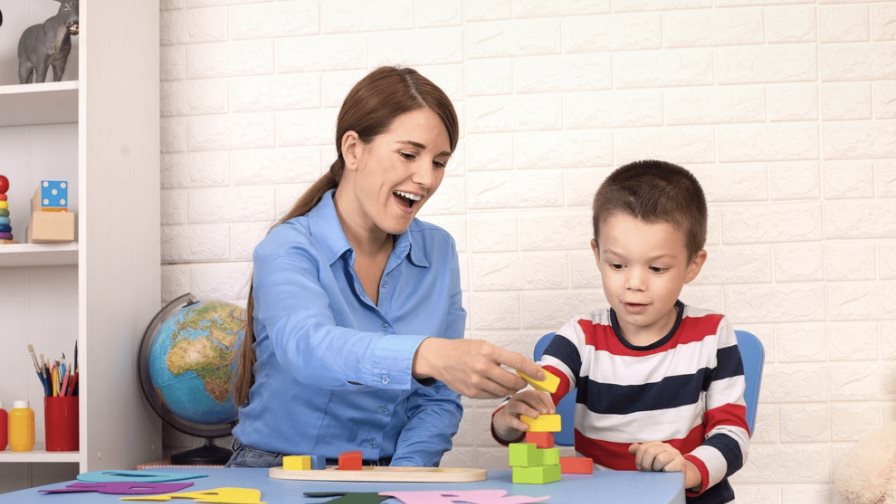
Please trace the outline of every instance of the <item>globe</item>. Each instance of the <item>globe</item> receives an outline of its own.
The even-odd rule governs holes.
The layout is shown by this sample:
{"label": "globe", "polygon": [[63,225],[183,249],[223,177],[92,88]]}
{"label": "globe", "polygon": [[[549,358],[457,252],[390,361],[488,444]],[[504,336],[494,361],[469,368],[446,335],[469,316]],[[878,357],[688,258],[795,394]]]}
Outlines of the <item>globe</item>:
{"label": "globe", "polygon": [[232,451],[214,445],[214,438],[228,436],[237,419],[237,408],[234,402],[232,390],[236,371],[236,359],[245,330],[246,318],[243,308],[228,302],[212,300],[199,301],[190,294],[185,294],[170,302],[157,313],[144,332],[138,358],[139,378],[144,395],[152,408],[168,425],[189,435],[206,438],[205,446],[172,455],[171,460],[173,464],[224,464],[229,458]]}

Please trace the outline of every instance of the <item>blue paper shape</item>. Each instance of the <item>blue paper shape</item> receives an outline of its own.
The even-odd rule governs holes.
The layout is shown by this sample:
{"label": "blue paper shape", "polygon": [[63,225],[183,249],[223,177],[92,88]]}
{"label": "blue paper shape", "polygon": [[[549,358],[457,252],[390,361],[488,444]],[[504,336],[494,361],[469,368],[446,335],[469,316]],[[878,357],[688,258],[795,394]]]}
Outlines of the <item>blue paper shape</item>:
{"label": "blue paper shape", "polygon": [[112,482],[151,483],[177,481],[205,477],[208,475],[204,474],[173,472],[139,471],[125,471],[103,470],[101,471],[94,471],[80,474],[75,478],[80,481],[105,483]]}

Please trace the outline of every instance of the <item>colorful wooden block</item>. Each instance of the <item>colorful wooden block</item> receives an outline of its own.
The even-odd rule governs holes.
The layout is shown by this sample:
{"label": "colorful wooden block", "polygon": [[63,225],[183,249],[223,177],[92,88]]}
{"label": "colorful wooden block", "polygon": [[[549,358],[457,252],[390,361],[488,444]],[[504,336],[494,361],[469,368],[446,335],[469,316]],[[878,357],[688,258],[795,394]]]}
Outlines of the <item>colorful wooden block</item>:
{"label": "colorful wooden block", "polygon": [[559,414],[550,414],[548,415],[541,415],[537,418],[533,419],[524,415],[519,418],[529,426],[529,432],[561,432],[561,418]]}
{"label": "colorful wooden block", "polygon": [[554,436],[552,432],[535,432],[527,431],[525,435],[525,443],[534,443],[537,448],[554,448]]}
{"label": "colorful wooden block", "polygon": [[311,455],[311,465],[313,470],[321,470],[326,469],[326,457],[322,455]]}
{"label": "colorful wooden block", "polygon": [[40,205],[42,211],[60,211],[68,208],[68,185],[66,181],[42,180],[40,187]]}
{"label": "colorful wooden block", "polygon": [[526,467],[512,467],[512,482],[515,484],[545,484],[561,480],[561,469],[559,465],[548,465],[550,466]]}
{"label": "colorful wooden block", "polygon": [[312,466],[312,461],[310,456],[306,455],[290,455],[283,457],[283,469],[290,471],[302,471],[311,470]]}
{"label": "colorful wooden block", "polygon": [[8,209],[8,201],[0,201],[0,209]]}
{"label": "colorful wooden block", "polygon": [[551,373],[545,371],[545,378],[542,380],[538,380],[517,370],[517,374],[527,381],[531,386],[537,390],[553,393],[557,390],[560,382],[559,378]]}
{"label": "colorful wooden block", "polygon": [[347,452],[342,452],[338,457],[338,470],[362,470],[362,462],[363,456],[361,451],[349,451]]}
{"label": "colorful wooden block", "polygon": [[541,457],[541,464],[547,466],[558,465],[559,467],[560,461],[560,453],[559,448],[555,447],[553,448],[548,448],[539,450]]}
{"label": "colorful wooden block", "polygon": [[512,467],[523,467],[538,466],[542,465],[539,451],[533,443],[510,443],[509,448],[508,465]]}
{"label": "colorful wooden block", "polygon": [[32,212],[29,225],[26,230],[27,241],[36,243],[47,242],[65,242],[74,240],[76,226],[74,213],[66,212],[43,212],[38,211]]}
{"label": "colorful wooden block", "polygon": [[559,462],[562,474],[593,474],[593,462],[591,458],[583,457],[561,457]]}

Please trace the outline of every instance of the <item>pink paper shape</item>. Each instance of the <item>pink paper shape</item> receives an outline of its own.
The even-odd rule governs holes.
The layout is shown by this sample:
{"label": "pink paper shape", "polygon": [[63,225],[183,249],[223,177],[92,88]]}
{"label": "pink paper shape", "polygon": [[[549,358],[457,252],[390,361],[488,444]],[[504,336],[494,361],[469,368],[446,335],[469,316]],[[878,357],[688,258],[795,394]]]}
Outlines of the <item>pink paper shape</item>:
{"label": "pink paper shape", "polygon": [[122,495],[150,495],[170,493],[180,491],[193,485],[193,482],[157,483],[127,482],[77,482],[62,488],[46,490],[40,490],[41,493],[55,494],[60,493],[72,493],[95,492],[103,494]]}
{"label": "pink paper shape", "polygon": [[487,490],[459,491],[392,491],[380,492],[379,495],[392,497],[400,500],[405,504],[530,504],[548,500],[550,496],[537,497],[523,496],[507,496],[507,491],[502,489],[491,489]]}

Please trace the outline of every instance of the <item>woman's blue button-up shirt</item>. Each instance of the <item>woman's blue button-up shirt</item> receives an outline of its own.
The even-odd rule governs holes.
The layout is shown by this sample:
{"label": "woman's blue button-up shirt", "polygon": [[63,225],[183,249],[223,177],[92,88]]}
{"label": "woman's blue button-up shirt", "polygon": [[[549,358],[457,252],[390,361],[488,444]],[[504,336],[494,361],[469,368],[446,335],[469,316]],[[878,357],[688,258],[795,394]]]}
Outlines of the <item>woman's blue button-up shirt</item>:
{"label": "woman's blue button-up shirt", "polygon": [[438,381],[426,386],[411,377],[412,360],[419,345],[426,337],[463,338],[466,313],[462,306],[458,259],[454,241],[445,229],[414,219],[406,232],[397,236],[381,280],[378,305],[371,304],[354,269],[354,253],[340,225],[330,190],[310,212],[275,227],[254,251],[254,320],[256,361],[248,405],[241,407],[234,435],[244,444],[262,450],[287,454],[312,454],[335,458],[343,451],[362,450],[365,461],[391,457],[393,465],[436,466],[444,452],[449,450],[462,414],[459,396]]}

